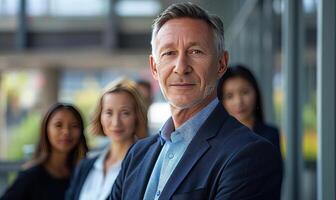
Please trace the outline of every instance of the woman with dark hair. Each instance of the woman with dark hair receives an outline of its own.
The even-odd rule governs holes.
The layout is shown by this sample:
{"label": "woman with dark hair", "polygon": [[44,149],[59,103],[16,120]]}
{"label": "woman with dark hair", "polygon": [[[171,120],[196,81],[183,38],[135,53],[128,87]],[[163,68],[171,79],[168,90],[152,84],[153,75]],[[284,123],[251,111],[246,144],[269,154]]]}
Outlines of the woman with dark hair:
{"label": "woman with dark hair", "polygon": [[85,159],[81,162],[75,172],[66,196],[66,200],[105,200],[108,196],[115,180],[121,168],[121,163],[131,145],[137,140],[148,136],[146,105],[143,97],[137,88],[136,83],[130,80],[121,78],[114,81],[106,86],[99,98],[90,125],[91,130],[95,135],[106,136],[110,141],[110,145],[102,152],[97,156]]}
{"label": "woman with dark hair", "polygon": [[88,149],[84,133],[84,124],[80,113],[72,104],[56,103],[46,113],[42,121],[38,144],[32,160],[24,165],[24,170],[20,172],[18,176],[14,182],[0,199],[3,200],[60,200],[65,198],[65,192],[68,187],[71,175],[77,163],[85,156]]}
{"label": "woman with dark hair", "polygon": [[266,124],[264,120],[263,113],[261,94],[256,80],[251,71],[245,67],[241,65],[237,65],[235,66],[229,67],[225,73],[219,81],[217,89],[217,94],[219,99],[223,104],[223,105],[228,112],[246,126],[253,130],[256,133],[270,141],[274,146],[280,150],[279,137],[279,133],[278,129],[273,126]]}

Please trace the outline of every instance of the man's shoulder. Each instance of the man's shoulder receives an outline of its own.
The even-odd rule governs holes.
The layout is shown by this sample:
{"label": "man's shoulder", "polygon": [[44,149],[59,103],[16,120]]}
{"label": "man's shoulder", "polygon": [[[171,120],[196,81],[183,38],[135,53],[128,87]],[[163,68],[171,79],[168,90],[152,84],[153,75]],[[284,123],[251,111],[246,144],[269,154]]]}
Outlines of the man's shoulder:
{"label": "man's shoulder", "polygon": [[259,122],[259,124],[258,122],[254,129],[255,132],[261,135],[265,135],[269,134],[267,135],[277,136],[279,135],[279,131],[277,127],[271,124],[268,124]]}
{"label": "man's shoulder", "polygon": [[154,150],[160,150],[160,141],[159,135],[154,135],[137,141],[129,150],[123,162],[124,168],[134,168],[140,164],[145,158],[151,158],[152,154],[149,153],[153,151]]}
{"label": "man's shoulder", "polygon": [[155,134],[155,135],[150,136],[139,140],[133,145],[132,150],[134,149],[138,150],[143,149],[147,149],[152,145],[158,142],[159,142],[160,138],[159,134]]}
{"label": "man's shoulder", "polygon": [[227,147],[226,149],[230,149],[233,151],[242,148],[247,145],[249,145],[253,143],[268,143],[264,138],[256,134],[251,130],[247,127],[242,124],[234,118],[233,117],[229,117],[225,124],[224,124],[220,130],[216,141]]}

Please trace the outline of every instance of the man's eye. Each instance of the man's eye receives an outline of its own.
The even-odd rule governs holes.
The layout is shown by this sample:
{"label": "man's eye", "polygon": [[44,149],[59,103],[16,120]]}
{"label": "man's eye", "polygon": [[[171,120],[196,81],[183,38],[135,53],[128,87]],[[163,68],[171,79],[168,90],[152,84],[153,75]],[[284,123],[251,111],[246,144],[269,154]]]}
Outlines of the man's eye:
{"label": "man's eye", "polygon": [[169,56],[174,54],[174,52],[172,51],[169,51],[162,53],[161,57],[162,56]]}
{"label": "man's eye", "polygon": [[197,49],[194,49],[189,52],[192,54],[201,54],[203,52]]}

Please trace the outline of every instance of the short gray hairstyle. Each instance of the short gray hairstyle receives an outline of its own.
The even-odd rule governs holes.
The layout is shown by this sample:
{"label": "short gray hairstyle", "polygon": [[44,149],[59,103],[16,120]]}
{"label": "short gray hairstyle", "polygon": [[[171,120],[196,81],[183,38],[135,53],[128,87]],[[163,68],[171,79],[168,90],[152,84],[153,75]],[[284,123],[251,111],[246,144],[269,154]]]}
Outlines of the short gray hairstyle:
{"label": "short gray hairstyle", "polygon": [[168,21],[172,19],[182,18],[186,17],[189,18],[202,20],[206,22],[210,26],[213,31],[214,35],[214,43],[216,46],[216,52],[220,57],[224,53],[225,49],[224,40],[224,30],[222,20],[218,16],[210,14],[208,12],[197,5],[189,2],[185,2],[181,3],[171,4],[167,9],[162,12],[153,22],[152,29],[152,37],[151,39],[152,53],[154,56],[154,41],[159,31],[164,24]]}

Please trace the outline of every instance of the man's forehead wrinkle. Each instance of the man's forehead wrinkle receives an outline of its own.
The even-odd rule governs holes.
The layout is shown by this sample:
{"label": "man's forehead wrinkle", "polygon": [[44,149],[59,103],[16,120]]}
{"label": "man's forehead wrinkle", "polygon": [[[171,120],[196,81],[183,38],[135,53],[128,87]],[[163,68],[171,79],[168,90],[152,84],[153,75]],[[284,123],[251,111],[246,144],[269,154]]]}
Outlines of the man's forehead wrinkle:
{"label": "man's forehead wrinkle", "polygon": [[[197,42],[196,38],[195,40],[191,40],[191,38],[187,36],[175,38],[175,34],[173,33],[169,33],[171,34],[166,34],[162,35],[164,38],[164,40],[157,40],[158,48],[159,48],[158,50],[169,48],[177,46],[181,43],[183,43],[186,47],[197,46],[202,46],[202,41],[206,39],[202,38],[199,38]],[[159,39],[159,37],[156,38]]]}
{"label": "man's forehead wrinkle", "polygon": [[[178,46],[180,46],[178,45],[182,42],[180,40],[182,39],[180,39],[176,41],[170,41],[163,43],[162,42],[159,46],[159,49],[172,48]],[[184,46],[188,47],[195,46],[199,46],[200,44],[199,42],[189,41],[188,41],[184,43],[183,42]]]}

